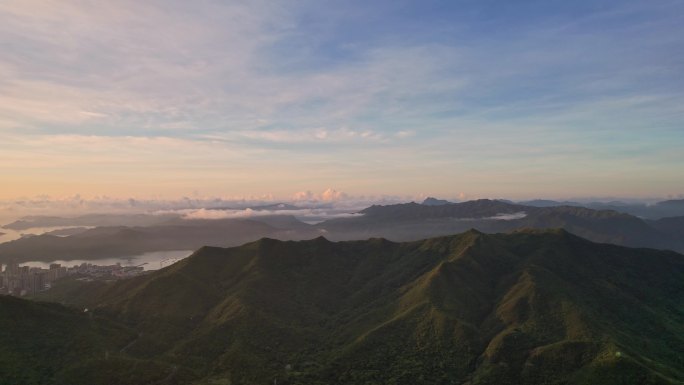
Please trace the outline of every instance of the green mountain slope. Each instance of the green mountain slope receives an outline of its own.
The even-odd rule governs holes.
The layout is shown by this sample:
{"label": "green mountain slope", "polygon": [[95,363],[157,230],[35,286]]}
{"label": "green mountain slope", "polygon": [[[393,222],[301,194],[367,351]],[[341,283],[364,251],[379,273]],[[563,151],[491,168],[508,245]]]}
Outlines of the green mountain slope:
{"label": "green mountain slope", "polygon": [[322,238],[297,243],[265,239],[232,249],[202,248],[189,258],[156,273],[92,290],[86,302],[97,306],[97,314],[112,316],[143,334],[126,352],[139,358],[163,357],[193,370],[197,383],[270,384],[277,379],[279,384],[544,384],[674,384],[684,382],[684,256],[677,253],[591,243],[562,230],[489,235],[471,231],[459,235],[398,244],[380,239],[334,243]]}
{"label": "green mountain slope", "polygon": [[[153,360],[134,359],[121,350],[138,337],[133,330],[110,320],[55,304],[33,302],[0,295],[0,385],[99,384],[149,384],[164,380],[169,384],[180,384],[188,378],[171,364]],[[168,378],[174,372],[174,378]]]}

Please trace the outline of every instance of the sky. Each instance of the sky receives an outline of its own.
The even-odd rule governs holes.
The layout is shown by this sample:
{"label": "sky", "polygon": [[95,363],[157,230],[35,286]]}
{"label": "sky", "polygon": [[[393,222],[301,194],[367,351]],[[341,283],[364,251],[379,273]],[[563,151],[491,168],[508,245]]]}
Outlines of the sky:
{"label": "sky", "polygon": [[668,197],[684,192],[684,1],[633,1],[403,1],[265,1],[3,0],[0,4],[0,199],[41,196],[58,197],[241,197],[278,199],[308,196],[335,199],[352,196],[413,195],[448,197],[554,198],[592,196]]}

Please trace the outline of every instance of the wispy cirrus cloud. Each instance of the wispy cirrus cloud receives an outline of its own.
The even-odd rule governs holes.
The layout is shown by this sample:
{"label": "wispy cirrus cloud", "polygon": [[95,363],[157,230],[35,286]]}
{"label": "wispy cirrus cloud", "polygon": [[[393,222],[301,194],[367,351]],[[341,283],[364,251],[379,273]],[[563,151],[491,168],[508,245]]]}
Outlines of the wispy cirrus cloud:
{"label": "wispy cirrus cloud", "polygon": [[[284,1],[114,2],[10,0],[0,4],[0,169],[14,187],[5,195],[31,191],[83,191],[124,193],[108,180],[153,193],[168,191],[180,195],[201,186],[208,190],[281,194],[333,185],[359,193],[434,191],[441,195],[464,190],[472,194],[562,194],[581,195],[585,188],[602,195],[616,186],[643,194],[663,194],[684,189],[680,147],[683,142],[682,23],[682,4],[670,1],[554,4],[511,3],[429,4],[422,2],[353,2],[324,6],[310,1]],[[564,169],[564,184],[556,175]]]}
{"label": "wispy cirrus cloud", "polygon": [[75,0],[55,3],[7,2],[0,8],[4,21],[2,31],[11,49],[4,55],[1,67],[9,80],[2,87],[3,114],[14,118],[13,125],[62,131],[92,131],[94,125],[105,133],[142,135],[162,131],[173,123],[191,131],[182,133],[190,136],[194,130],[222,132],[272,126],[293,130],[345,126],[361,113],[398,113],[402,106],[386,107],[400,99],[413,99],[422,91],[431,94],[440,89],[448,91],[461,81],[446,79],[436,84],[431,82],[434,71],[446,66],[451,51],[437,47],[375,48],[364,53],[360,59],[337,68],[283,71],[276,62],[285,58],[272,53],[271,47],[293,36],[292,17],[285,6],[279,7],[258,3],[202,3],[193,10],[179,4],[161,7],[161,3],[120,2],[115,5],[96,5]]}

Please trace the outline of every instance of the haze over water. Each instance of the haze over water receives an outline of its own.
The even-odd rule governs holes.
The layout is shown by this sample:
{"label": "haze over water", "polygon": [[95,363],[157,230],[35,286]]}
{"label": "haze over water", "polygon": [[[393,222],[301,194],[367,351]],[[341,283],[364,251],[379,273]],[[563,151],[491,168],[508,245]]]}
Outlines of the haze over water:
{"label": "haze over water", "polygon": [[87,263],[102,266],[106,266],[120,264],[123,266],[141,266],[146,270],[157,270],[161,268],[166,267],[187,257],[192,254],[192,250],[177,250],[175,251],[165,251],[149,252],[137,255],[127,256],[115,258],[95,259],[58,260],[46,262],[28,262],[20,263],[21,266],[39,267],[45,269],[49,268],[51,264],[55,263],[70,267]]}

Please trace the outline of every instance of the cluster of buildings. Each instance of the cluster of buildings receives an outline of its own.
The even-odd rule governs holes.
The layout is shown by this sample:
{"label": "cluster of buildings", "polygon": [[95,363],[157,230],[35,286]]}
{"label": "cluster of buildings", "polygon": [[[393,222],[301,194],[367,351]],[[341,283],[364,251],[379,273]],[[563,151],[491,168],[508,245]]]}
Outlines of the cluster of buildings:
{"label": "cluster of buildings", "polygon": [[145,269],[141,266],[121,266],[118,262],[116,265],[102,266],[85,263],[71,267],[63,266],[59,264],[50,264],[49,269],[37,267],[21,266],[15,263],[10,263],[5,266],[4,270],[0,269],[0,294],[6,294],[20,296],[31,294],[50,289],[53,282],[61,278],[71,275],[79,275],[86,279],[118,279],[127,278],[142,274]]}

